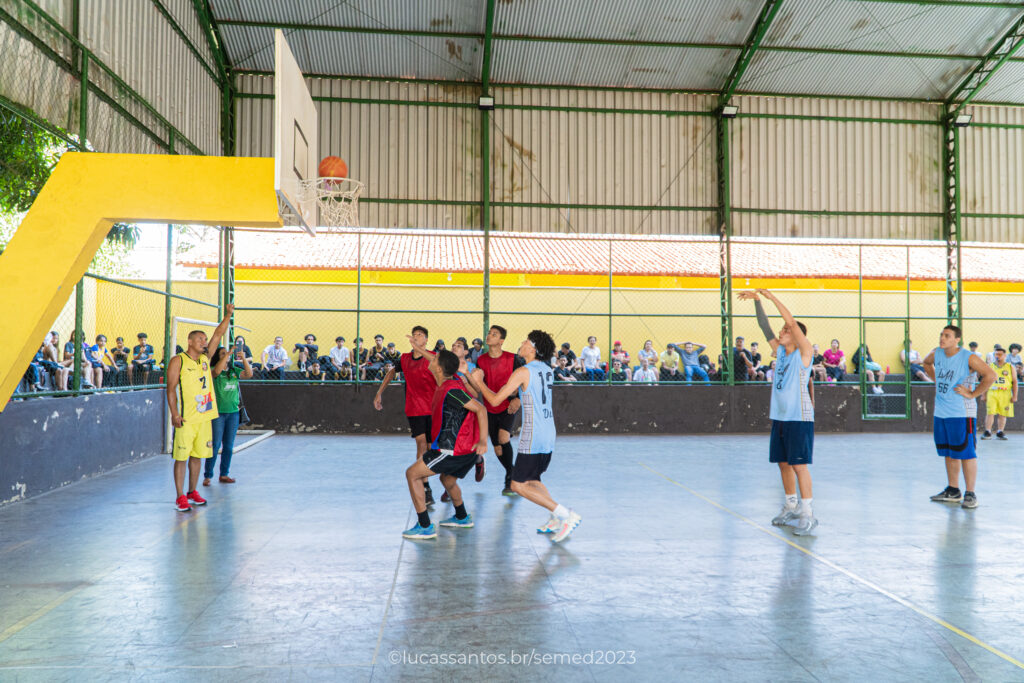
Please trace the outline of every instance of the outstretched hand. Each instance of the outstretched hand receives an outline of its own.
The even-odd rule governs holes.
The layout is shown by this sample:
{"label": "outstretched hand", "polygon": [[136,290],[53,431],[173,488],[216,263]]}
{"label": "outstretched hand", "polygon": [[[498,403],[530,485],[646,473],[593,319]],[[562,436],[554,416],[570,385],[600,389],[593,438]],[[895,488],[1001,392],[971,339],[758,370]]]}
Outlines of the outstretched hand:
{"label": "outstretched hand", "polygon": [[756,301],[760,298],[757,291],[742,291],[738,293],[738,298],[741,300],[752,300]]}

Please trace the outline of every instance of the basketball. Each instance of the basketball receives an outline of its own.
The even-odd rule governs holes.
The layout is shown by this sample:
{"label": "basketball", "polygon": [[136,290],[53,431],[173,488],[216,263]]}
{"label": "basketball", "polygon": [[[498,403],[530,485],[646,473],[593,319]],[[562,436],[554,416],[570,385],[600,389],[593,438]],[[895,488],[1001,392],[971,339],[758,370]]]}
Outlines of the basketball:
{"label": "basketball", "polygon": [[320,162],[318,168],[318,173],[321,178],[344,178],[348,177],[348,170],[346,162],[338,156],[326,156]]}

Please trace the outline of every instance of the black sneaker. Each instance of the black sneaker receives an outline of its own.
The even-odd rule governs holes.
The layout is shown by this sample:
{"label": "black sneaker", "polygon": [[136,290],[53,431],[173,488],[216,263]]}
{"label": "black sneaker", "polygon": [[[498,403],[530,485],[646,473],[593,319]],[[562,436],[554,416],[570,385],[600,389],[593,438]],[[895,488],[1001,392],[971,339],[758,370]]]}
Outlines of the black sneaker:
{"label": "black sneaker", "polygon": [[511,477],[506,477],[504,482],[504,486],[502,491],[502,495],[505,496],[513,497],[517,495],[511,488]]}
{"label": "black sneaker", "polygon": [[980,439],[985,440],[991,439],[992,435],[992,434],[989,430],[985,430],[981,436]]}
{"label": "black sneaker", "polygon": [[947,486],[943,491],[938,494],[931,496],[930,500],[937,502],[960,502],[962,498],[960,490],[957,488]]}
{"label": "black sneaker", "polygon": [[424,487],[425,494],[425,504],[429,507],[433,506],[435,502],[433,497],[432,492],[428,485]]}
{"label": "black sneaker", "polygon": [[447,490],[442,494],[441,499],[440,499],[442,503],[447,503],[451,500]]}
{"label": "black sneaker", "polygon": [[996,438],[1000,440],[1008,440],[1004,433],[1005,432],[999,431],[996,434]]}
{"label": "black sneaker", "polygon": [[975,509],[978,505],[977,497],[973,491],[965,491],[962,502],[961,507],[965,509]]}

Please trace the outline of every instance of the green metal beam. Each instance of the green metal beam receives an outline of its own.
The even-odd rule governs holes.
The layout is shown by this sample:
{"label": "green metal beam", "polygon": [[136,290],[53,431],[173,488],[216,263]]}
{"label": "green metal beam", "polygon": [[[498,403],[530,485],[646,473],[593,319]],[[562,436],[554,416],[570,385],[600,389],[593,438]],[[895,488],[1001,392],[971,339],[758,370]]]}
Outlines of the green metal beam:
{"label": "green metal beam", "polygon": [[238,27],[280,29],[290,31],[316,31],[338,33],[389,35],[409,37],[432,37],[483,40],[483,34],[470,32],[436,31],[395,29],[370,27],[323,25],[288,22],[258,21],[223,19],[218,19],[217,24],[222,27]]}
{"label": "green metal beam", "polygon": [[[201,155],[202,151],[176,128],[133,88],[129,85],[69,31],[31,0],[20,0],[32,13],[25,12],[19,17],[31,19],[33,14],[70,44],[73,49],[78,51],[90,61],[90,67],[94,67],[111,79],[118,88],[119,94],[126,95],[146,110],[172,135],[186,143],[193,152]],[[59,67],[77,78],[79,74],[75,66],[58,53],[19,19],[0,7],[0,20],[9,25],[16,33],[30,42]],[[144,133],[148,135],[161,146],[166,148],[168,143],[128,111],[112,96],[97,86],[95,82],[90,82],[89,87],[96,95]]]}
{"label": "green metal beam", "polygon": [[8,112],[13,115],[30,123],[36,127],[60,139],[73,149],[82,149],[78,140],[72,137],[65,131],[43,119],[27,108],[0,95],[0,118],[4,117],[4,111]]}
{"label": "green metal beam", "polygon": [[193,4],[197,18],[201,26],[209,48],[217,62],[218,70],[227,76],[231,71],[230,61],[226,53],[223,42],[220,37],[216,22],[210,9],[208,0],[193,0]]}
{"label": "green metal beam", "polygon": [[945,101],[948,116],[953,119],[962,112],[963,108],[974,99],[974,98],[998,70],[1004,64],[1024,45],[1024,14],[1020,14],[1011,27],[1002,36],[980,62],[954,90]]}
{"label": "green metal beam", "polygon": [[784,0],[765,0],[760,13],[723,87],[718,99],[717,109],[726,104],[735,92],[744,73],[761,43]]}
{"label": "green metal beam", "polygon": [[495,0],[487,0],[486,14],[485,33],[483,39],[483,54],[481,74],[481,90],[483,95],[489,95],[488,91],[490,80],[491,65],[493,44],[493,28],[494,20]]}
{"label": "green metal beam", "polygon": [[716,120],[716,161],[717,179],[719,243],[720,313],[722,360],[720,369],[724,382],[730,385],[735,384],[735,369],[732,364],[734,360],[731,352],[733,327],[731,249],[732,225],[732,209],[731,205],[729,131],[730,119],[718,116]]}
{"label": "green metal beam", "polygon": [[176,33],[209,76],[220,85],[223,80],[223,75],[219,75],[206,61],[195,45],[174,17],[160,0],[151,0],[155,7],[168,23],[174,32]]}
{"label": "green metal beam", "polygon": [[944,213],[942,228],[942,236],[946,243],[947,323],[962,326],[962,315],[961,240],[962,230],[961,221],[959,145],[960,128],[953,125],[954,118],[948,105],[943,108],[942,168],[943,176],[943,190],[942,194]]}
{"label": "green metal beam", "polygon": [[[481,181],[481,190],[480,223],[483,234],[483,298],[482,337],[486,337],[490,324],[490,243],[491,221],[491,155],[490,142],[491,111],[480,107]],[[492,58],[495,0],[487,0],[481,76],[481,96],[488,96]]]}

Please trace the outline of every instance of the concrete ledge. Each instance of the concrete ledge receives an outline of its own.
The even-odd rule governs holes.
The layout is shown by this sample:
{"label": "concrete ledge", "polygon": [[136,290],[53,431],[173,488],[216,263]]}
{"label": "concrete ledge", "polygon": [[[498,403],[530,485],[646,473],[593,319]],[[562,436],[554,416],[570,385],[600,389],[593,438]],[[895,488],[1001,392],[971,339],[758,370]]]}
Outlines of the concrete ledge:
{"label": "concrete ledge", "polygon": [[[559,433],[589,434],[602,433],[681,434],[704,433],[763,433],[767,431],[770,388],[765,384],[734,386],[586,386],[556,385],[554,410]],[[407,422],[403,412],[404,394],[400,387],[388,388],[384,395],[384,411],[377,412],[372,404],[377,385],[360,386],[339,384],[296,385],[253,382],[243,384],[244,402],[256,427],[296,433],[407,433]],[[931,432],[934,390],[931,385],[912,386],[912,416],[910,420],[862,420],[859,388],[855,386],[816,386],[816,432]],[[1021,417],[1009,420],[1008,429],[1020,429]],[[984,403],[979,400],[981,417],[984,413]]]}
{"label": "concrete ledge", "polygon": [[162,449],[164,391],[159,389],[65,398],[40,398],[10,403],[0,415],[0,505],[18,501],[159,453]]}

